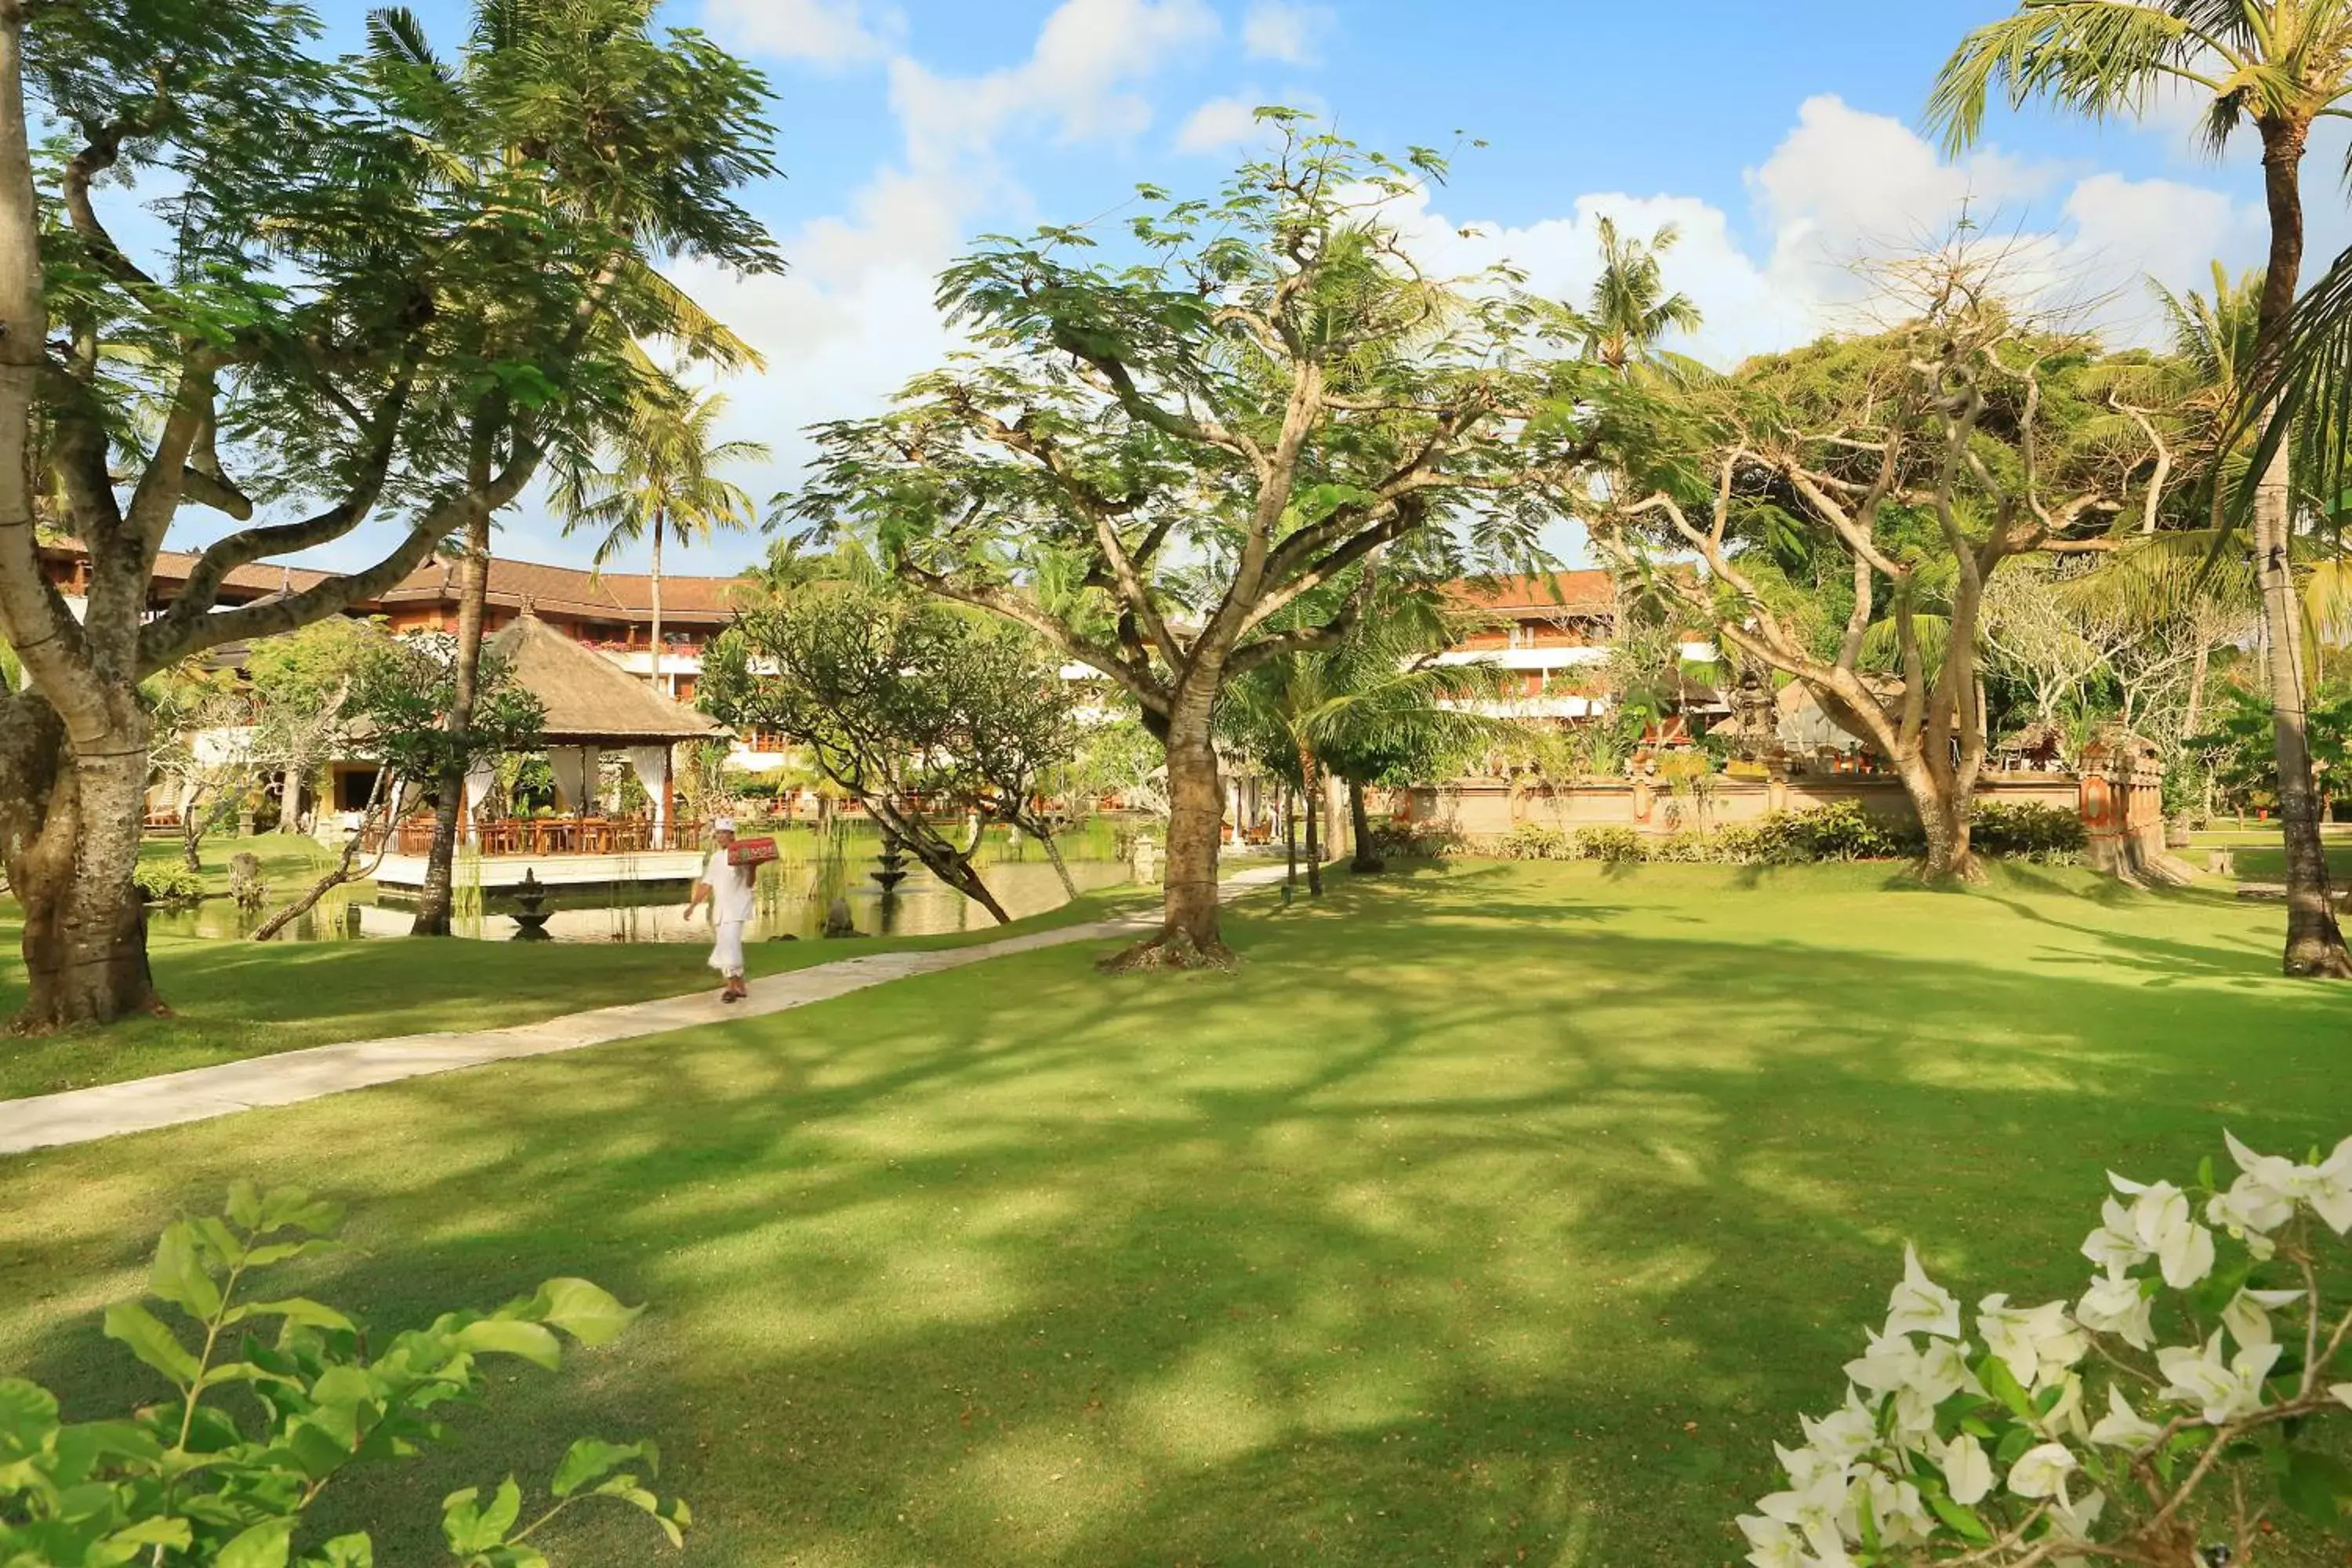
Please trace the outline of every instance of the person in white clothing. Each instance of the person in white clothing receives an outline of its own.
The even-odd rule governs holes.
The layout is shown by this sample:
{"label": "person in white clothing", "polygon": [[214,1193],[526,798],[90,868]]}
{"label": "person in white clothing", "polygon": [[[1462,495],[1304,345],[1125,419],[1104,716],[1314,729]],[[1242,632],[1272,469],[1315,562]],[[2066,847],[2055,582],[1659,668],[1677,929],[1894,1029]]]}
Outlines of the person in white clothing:
{"label": "person in white clothing", "polygon": [[722,816],[711,825],[714,845],[700,879],[694,887],[685,911],[689,920],[706,900],[711,907],[715,935],[709,964],[722,974],[724,983],[719,1000],[730,1004],[749,994],[745,980],[744,931],[754,913],[756,867],[733,865],[729,855],[735,839],[735,823]]}

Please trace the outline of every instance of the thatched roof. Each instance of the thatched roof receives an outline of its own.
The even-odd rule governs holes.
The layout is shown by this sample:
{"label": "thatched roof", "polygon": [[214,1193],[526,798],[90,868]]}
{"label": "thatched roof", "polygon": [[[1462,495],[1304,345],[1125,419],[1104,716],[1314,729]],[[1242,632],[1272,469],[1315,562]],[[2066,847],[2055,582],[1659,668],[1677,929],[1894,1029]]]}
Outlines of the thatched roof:
{"label": "thatched roof", "polygon": [[510,662],[513,679],[538,699],[544,708],[543,735],[553,745],[607,744],[616,746],[695,740],[723,732],[719,723],[664,696],[599,653],[583,646],[528,612],[486,641],[486,648]]}

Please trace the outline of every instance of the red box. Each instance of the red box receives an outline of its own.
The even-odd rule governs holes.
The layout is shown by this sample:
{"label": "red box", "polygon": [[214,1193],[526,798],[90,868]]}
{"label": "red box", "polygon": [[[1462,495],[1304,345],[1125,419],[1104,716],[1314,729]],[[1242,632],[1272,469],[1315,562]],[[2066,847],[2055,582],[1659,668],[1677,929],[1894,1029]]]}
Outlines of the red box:
{"label": "red box", "polygon": [[729,848],[729,864],[739,867],[752,867],[777,860],[780,857],[776,842],[772,837],[737,838]]}

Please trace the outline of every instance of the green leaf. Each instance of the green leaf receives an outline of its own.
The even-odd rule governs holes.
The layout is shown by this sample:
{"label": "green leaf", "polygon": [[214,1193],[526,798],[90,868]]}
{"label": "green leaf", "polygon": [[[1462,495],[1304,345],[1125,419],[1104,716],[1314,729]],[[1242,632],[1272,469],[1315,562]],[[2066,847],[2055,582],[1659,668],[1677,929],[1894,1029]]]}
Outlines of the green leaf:
{"label": "green leaf", "polygon": [[59,1407],[55,1397],[41,1386],[21,1378],[0,1378],[0,1453],[38,1450],[47,1435],[59,1426]]}
{"label": "green leaf", "polygon": [[1990,1531],[1973,1510],[1958,1504],[1940,1489],[1923,1494],[1930,1508],[1949,1528],[1971,1542],[1990,1542],[1992,1538]]}
{"label": "green leaf", "polygon": [[215,1560],[215,1568],[287,1568],[295,1521],[291,1516],[266,1521],[241,1532],[224,1546]]}
{"label": "green leaf", "polygon": [[184,1551],[192,1544],[193,1533],[189,1521],[183,1518],[158,1516],[139,1520],[105,1538],[109,1546],[128,1549],[159,1546]]}
{"label": "green leaf", "polygon": [[581,1438],[569,1448],[560,1463],[551,1485],[551,1492],[556,1499],[566,1499],[587,1484],[600,1479],[623,1464],[643,1458],[650,1470],[657,1470],[657,1457],[651,1443],[616,1445],[595,1438]]}
{"label": "green leaf", "polygon": [[593,1347],[612,1342],[632,1323],[645,1309],[624,1307],[614,1297],[585,1279],[555,1278],[541,1285],[535,1304],[544,1303],[540,1321],[566,1332],[583,1345]]}
{"label": "green leaf", "polygon": [[226,1215],[237,1226],[248,1231],[257,1228],[261,1215],[261,1203],[257,1190],[252,1181],[241,1179],[232,1183],[229,1188],[226,1205]]}
{"label": "green leaf", "polygon": [[351,1320],[339,1310],[306,1298],[299,1297],[243,1305],[234,1310],[236,1321],[248,1318],[275,1317],[284,1319],[289,1325],[310,1326],[349,1331],[356,1328]]}
{"label": "green leaf", "polygon": [[105,1335],[126,1345],[139,1360],[163,1373],[183,1390],[197,1376],[198,1362],[157,1318],[136,1303],[121,1303],[108,1309],[102,1324]]}
{"label": "green leaf", "polygon": [[683,1500],[672,1499],[667,1505],[656,1494],[635,1483],[631,1477],[616,1477],[597,1487],[593,1495],[616,1499],[639,1509],[656,1521],[674,1546],[683,1545],[683,1528],[690,1523],[690,1512]]}
{"label": "green leaf", "polygon": [[184,1220],[167,1226],[159,1240],[148,1286],[152,1294],[179,1307],[199,1321],[208,1322],[221,1310],[222,1298],[219,1287],[205,1268],[194,1226]]}
{"label": "green leaf", "polygon": [[2279,1486],[2280,1496],[2291,1508],[2320,1525],[2334,1527],[2352,1501],[2352,1468],[2333,1456],[2298,1448],[2288,1450]]}
{"label": "green leaf", "polygon": [[487,1319],[467,1325],[455,1335],[456,1342],[464,1349],[478,1352],[512,1354],[552,1371],[561,1365],[561,1345],[554,1334],[541,1323],[504,1319]]}
{"label": "green leaf", "polygon": [[486,1510],[479,1505],[479,1488],[467,1488],[445,1499],[443,1526],[449,1547],[462,1558],[499,1546],[519,1518],[522,1495],[518,1485],[510,1476],[503,1481]]}
{"label": "green leaf", "polygon": [[316,1555],[304,1560],[304,1568],[374,1568],[372,1542],[363,1532],[338,1537],[326,1542]]}
{"label": "green leaf", "polygon": [[2026,1392],[2002,1360],[1997,1356],[1987,1353],[1974,1368],[1978,1379],[1990,1394],[2021,1417],[2032,1419],[2036,1414]]}

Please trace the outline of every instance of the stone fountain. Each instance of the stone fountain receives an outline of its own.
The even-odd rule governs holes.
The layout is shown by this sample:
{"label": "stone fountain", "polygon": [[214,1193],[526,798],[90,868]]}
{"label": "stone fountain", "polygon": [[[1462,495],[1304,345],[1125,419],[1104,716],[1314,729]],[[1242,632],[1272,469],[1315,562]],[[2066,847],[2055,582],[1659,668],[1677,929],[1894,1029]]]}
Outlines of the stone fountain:
{"label": "stone fountain", "polygon": [[539,882],[532,868],[527,868],[523,878],[512,892],[515,902],[520,906],[514,917],[518,926],[510,940],[520,942],[545,942],[554,940],[544,928],[552,915],[541,908],[548,895],[545,887]]}

